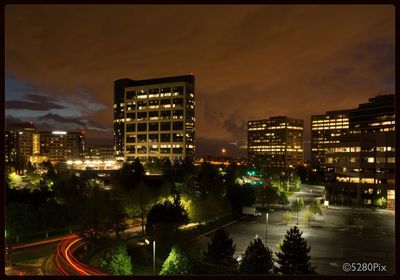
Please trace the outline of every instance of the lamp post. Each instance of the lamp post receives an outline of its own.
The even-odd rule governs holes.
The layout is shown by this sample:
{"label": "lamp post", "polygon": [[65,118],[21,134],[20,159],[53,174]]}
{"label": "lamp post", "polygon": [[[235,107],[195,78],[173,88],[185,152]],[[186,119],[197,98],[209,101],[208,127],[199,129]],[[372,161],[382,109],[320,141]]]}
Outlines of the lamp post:
{"label": "lamp post", "polygon": [[296,210],[297,214],[297,218],[296,225],[298,225],[298,218],[300,209],[299,198],[298,196],[297,199],[297,212]]}
{"label": "lamp post", "polygon": [[266,226],[265,241],[266,239],[265,244],[267,247],[267,234],[268,224],[269,214],[267,211],[266,216]]}
{"label": "lamp post", "polygon": [[[154,240],[153,241],[153,275],[155,275],[155,248],[156,244]],[[148,246],[150,243],[151,242],[147,239],[145,239],[145,242]]]}
{"label": "lamp post", "polygon": [[222,157],[222,162],[224,162],[224,156],[226,152],[226,149],[224,148],[221,149]]}

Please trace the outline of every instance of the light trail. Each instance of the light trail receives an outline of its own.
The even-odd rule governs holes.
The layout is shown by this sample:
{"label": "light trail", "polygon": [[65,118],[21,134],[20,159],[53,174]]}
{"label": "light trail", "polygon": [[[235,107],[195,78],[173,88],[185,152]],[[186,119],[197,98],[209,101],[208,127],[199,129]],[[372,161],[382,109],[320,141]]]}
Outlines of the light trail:
{"label": "light trail", "polygon": [[29,247],[41,245],[49,243],[52,243],[69,238],[71,236],[69,235],[65,237],[63,237],[55,238],[42,241],[34,242],[26,244],[18,245],[19,246],[14,246],[13,245],[12,250],[15,250]]}
{"label": "light trail", "polygon": [[79,244],[77,243],[83,239],[75,234],[71,234],[69,238],[67,238],[60,242],[57,248],[56,257],[57,272],[63,275],[76,275],[76,274],[84,276],[97,275],[108,275],[103,272],[99,271],[84,264],[78,261],[73,255],[74,251],[86,243]]}

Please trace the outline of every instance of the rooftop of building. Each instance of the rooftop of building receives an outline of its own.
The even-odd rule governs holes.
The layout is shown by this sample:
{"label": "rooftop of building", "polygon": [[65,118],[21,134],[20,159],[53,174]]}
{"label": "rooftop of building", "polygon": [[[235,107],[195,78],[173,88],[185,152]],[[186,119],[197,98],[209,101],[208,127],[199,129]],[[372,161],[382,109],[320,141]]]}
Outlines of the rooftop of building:
{"label": "rooftop of building", "polygon": [[183,82],[194,83],[195,79],[194,75],[192,73],[188,75],[174,76],[157,78],[140,80],[134,80],[126,78],[116,80],[114,83],[117,84],[125,84],[125,87],[131,87],[138,86],[162,84],[170,83]]}
{"label": "rooftop of building", "polygon": [[285,120],[296,121],[305,122],[301,119],[292,118],[285,116],[273,116],[267,119],[251,120],[247,121],[250,122],[264,122],[279,121]]}

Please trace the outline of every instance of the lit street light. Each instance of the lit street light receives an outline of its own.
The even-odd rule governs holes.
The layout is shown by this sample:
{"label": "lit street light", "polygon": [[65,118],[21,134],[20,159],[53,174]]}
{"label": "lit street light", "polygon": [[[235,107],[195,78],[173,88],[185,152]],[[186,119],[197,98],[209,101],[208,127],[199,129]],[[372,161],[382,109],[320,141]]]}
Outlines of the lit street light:
{"label": "lit street light", "polygon": [[222,162],[224,162],[224,156],[226,152],[226,149],[224,148],[221,149],[222,157]]}
{"label": "lit street light", "polygon": [[[156,245],[154,239],[153,241],[153,275],[155,275],[155,247]],[[145,239],[145,242],[148,246],[150,243],[151,242],[147,239]]]}

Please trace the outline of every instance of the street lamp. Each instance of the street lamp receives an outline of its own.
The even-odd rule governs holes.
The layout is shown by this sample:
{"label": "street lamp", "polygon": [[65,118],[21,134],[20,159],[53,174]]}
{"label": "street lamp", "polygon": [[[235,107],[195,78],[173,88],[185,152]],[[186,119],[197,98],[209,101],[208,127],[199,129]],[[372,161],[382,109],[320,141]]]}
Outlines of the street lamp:
{"label": "street lamp", "polygon": [[267,211],[266,216],[266,227],[265,240],[266,238],[265,244],[267,247],[267,236],[268,222],[269,214]]}
{"label": "street lamp", "polygon": [[299,198],[298,196],[297,198],[297,220],[296,225],[298,225],[298,217],[300,209]]}
{"label": "street lamp", "polygon": [[222,157],[222,162],[224,162],[224,156],[226,152],[226,149],[224,148],[221,149]]}
{"label": "street lamp", "polygon": [[[155,275],[155,248],[156,244],[154,240],[153,241],[153,275]],[[145,239],[145,242],[148,246],[150,243],[151,242],[147,239]]]}

